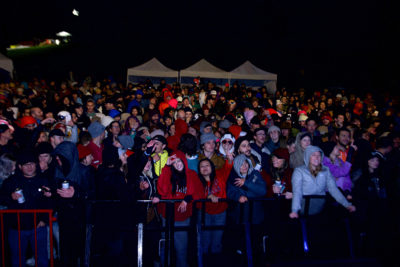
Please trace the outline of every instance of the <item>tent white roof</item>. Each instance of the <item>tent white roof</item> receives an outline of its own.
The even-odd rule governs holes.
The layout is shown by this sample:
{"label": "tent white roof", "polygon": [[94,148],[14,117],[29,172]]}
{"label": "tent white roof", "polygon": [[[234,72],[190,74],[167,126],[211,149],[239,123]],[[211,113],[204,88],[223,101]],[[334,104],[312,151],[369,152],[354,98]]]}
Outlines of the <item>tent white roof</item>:
{"label": "tent white roof", "polygon": [[247,61],[229,73],[230,75],[229,74],[230,79],[238,79],[257,80],[277,80],[277,74],[271,73],[263,70],[259,68],[254,65],[249,61]]}
{"label": "tent white roof", "polygon": [[201,60],[185,69],[181,70],[180,72],[180,76],[183,77],[196,77],[198,76],[202,78],[207,78],[224,79],[228,79],[228,72],[225,71],[216,67],[204,59],[201,59]]}
{"label": "tent white roof", "polygon": [[13,69],[13,64],[12,60],[8,58],[2,54],[0,52],[0,68],[1,68],[11,73],[12,75]]}
{"label": "tent white roof", "polygon": [[128,76],[140,76],[159,77],[170,77],[177,78],[178,76],[178,71],[176,71],[165,66],[159,61],[155,58],[152,58],[152,59],[145,63],[141,65],[134,67],[128,69]]}

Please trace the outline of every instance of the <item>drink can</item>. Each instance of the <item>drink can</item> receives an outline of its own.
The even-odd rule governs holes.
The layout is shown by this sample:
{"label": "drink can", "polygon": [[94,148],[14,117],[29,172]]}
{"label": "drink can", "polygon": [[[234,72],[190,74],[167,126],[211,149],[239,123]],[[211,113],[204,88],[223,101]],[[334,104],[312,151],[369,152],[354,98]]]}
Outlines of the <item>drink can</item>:
{"label": "drink can", "polygon": [[68,181],[64,181],[62,184],[62,189],[68,189],[69,187],[69,182]]}
{"label": "drink can", "polygon": [[15,193],[17,193],[21,195],[22,196],[17,199],[17,200],[19,204],[21,204],[25,202],[25,199],[23,194],[23,190],[18,188],[15,190]]}

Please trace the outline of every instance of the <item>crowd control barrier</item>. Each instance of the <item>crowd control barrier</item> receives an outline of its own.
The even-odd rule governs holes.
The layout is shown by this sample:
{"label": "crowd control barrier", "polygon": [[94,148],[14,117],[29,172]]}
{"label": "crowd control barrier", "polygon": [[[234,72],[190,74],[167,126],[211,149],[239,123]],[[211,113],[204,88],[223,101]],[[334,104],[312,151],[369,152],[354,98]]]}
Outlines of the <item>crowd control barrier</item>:
{"label": "crowd control barrier", "polygon": [[[22,259],[21,242],[21,214],[33,214],[33,220],[35,226],[38,222],[37,220],[38,214],[48,214],[49,231],[50,253],[49,266],[52,267],[54,266],[53,243],[53,223],[56,219],[53,216],[53,210],[44,209],[30,210],[6,210],[0,210],[0,219],[1,241],[1,249],[2,247],[1,256],[1,263],[3,267],[7,266],[6,265],[7,254],[6,251],[7,244],[6,240],[7,230],[7,218],[9,214],[11,216],[16,215],[17,217],[18,245],[19,251],[19,265],[22,266],[22,261],[25,261],[27,259]],[[35,259],[35,266],[38,267],[38,259],[37,236],[37,229],[38,228],[34,227],[35,243],[33,248],[33,252]]]}
{"label": "crowd control barrier", "polygon": [[[166,207],[166,220],[165,227],[158,227],[157,229],[153,227],[149,227],[145,224],[141,223],[137,224],[137,267],[143,266],[143,250],[144,252],[143,242],[146,237],[146,231],[161,231],[165,233],[165,240],[164,259],[163,266],[173,266],[174,260],[174,231],[194,231],[196,235],[197,267],[203,267],[203,254],[201,246],[201,232],[205,230],[217,230],[226,229],[226,225],[222,226],[210,226],[206,225],[204,219],[205,207],[205,203],[210,202],[209,199],[195,200],[192,207],[196,207],[201,202],[201,220],[196,220],[197,212],[192,213],[196,223],[189,226],[182,226],[176,227],[174,224],[174,206],[175,202],[180,202],[183,200],[160,200],[160,203],[165,203]],[[277,201],[290,201],[281,197],[277,198],[250,198],[248,204],[250,206],[248,220],[244,220],[244,204],[240,204],[240,214],[239,223],[236,225],[237,229],[241,229],[245,236],[244,238],[245,242],[246,265],[250,267],[254,266],[251,229],[252,227],[252,205],[259,201],[272,204]],[[309,214],[310,202],[313,199],[318,199],[325,198],[327,196],[313,195],[311,196],[304,196],[305,204],[304,214],[297,220],[292,221],[298,223],[302,238],[302,248],[304,256],[308,256],[310,252],[309,239],[309,232],[307,228],[307,223],[310,218]],[[352,235],[348,218],[338,218],[345,223],[345,228],[348,240],[349,254],[351,258],[354,258]],[[269,236],[263,236],[263,252],[268,253],[266,242]],[[138,200],[138,203],[150,203],[152,200]],[[219,199],[219,201],[228,202],[233,202],[227,199]]]}

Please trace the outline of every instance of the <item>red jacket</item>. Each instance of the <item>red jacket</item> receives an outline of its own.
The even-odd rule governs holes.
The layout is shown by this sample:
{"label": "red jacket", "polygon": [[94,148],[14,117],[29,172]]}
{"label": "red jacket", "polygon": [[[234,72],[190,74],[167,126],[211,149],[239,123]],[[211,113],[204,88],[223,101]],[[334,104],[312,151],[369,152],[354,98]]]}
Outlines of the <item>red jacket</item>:
{"label": "red jacket", "polygon": [[[226,198],[226,186],[227,180],[231,171],[233,164],[229,164],[228,160],[226,160],[224,166],[220,169],[216,171],[216,176],[214,180],[212,185],[208,185],[207,187],[202,186],[202,194],[203,192],[202,198],[207,199],[208,195],[212,194],[220,198]],[[206,205],[206,212],[209,214],[219,214],[223,212],[227,209],[228,205],[226,202],[212,203],[207,202]],[[200,202],[197,206],[198,209],[201,209],[202,206]]]}
{"label": "red jacket", "polygon": [[179,146],[181,136],[186,133],[188,129],[188,125],[187,124],[184,120],[180,119],[177,119],[175,122],[175,135],[171,136],[170,135],[167,139],[168,147],[169,148],[173,151],[178,149],[178,144]]}
{"label": "red jacket", "polygon": [[[193,200],[201,199],[202,185],[195,171],[189,169],[187,163],[186,158],[181,158],[179,153],[176,155],[183,161],[185,166],[186,182],[186,188],[177,192],[173,193],[172,190],[171,176],[172,174],[171,167],[166,165],[162,170],[159,178],[157,182],[157,190],[162,199],[180,199],[184,200],[185,197],[191,196]],[[185,213],[178,212],[178,208],[181,202],[175,202],[175,221],[184,221],[192,215],[192,204],[190,201],[188,204]],[[165,209],[165,203],[160,203],[158,206],[158,210],[163,217],[166,218]]]}

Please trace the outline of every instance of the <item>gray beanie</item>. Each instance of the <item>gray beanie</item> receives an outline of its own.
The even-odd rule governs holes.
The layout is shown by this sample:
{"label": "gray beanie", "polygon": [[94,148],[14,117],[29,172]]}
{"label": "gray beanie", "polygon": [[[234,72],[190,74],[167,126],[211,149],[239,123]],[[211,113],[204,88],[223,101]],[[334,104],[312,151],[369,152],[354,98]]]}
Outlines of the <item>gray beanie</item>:
{"label": "gray beanie", "polygon": [[231,122],[226,119],[223,120],[219,122],[219,127],[224,129],[228,129],[231,125]]}
{"label": "gray beanie", "polygon": [[[234,158],[233,165],[233,167],[237,174],[242,178],[244,178],[253,171],[253,167],[250,159],[248,159],[246,155],[242,154],[239,155]],[[240,169],[243,164],[246,160],[247,161],[249,165],[249,169],[247,174],[246,175],[242,175],[240,172]]]}
{"label": "gray beanie", "polygon": [[280,133],[281,133],[281,129],[278,127],[274,125],[272,126],[270,126],[268,130],[268,134],[271,132],[276,130],[277,131]]}
{"label": "gray beanie", "polygon": [[200,133],[203,133],[204,128],[211,126],[212,126],[210,122],[206,121],[202,121],[200,124]]}
{"label": "gray beanie", "polygon": [[92,138],[95,138],[99,136],[105,131],[105,127],[100,123],[96,121],[96,122],[91,123],[88,128],[88,132],[89,132]]}
{"label": "gray beanie", "polygon": [[207,142],[211,140],[215,141],[215,142],[217,141],[217,137],[212,133],[208,133],[206,134],[202,134],[200,138],[200,141],[201,145],[202,145]]}
{"label": "gray beanie", "polygon": [[134,141],[132,137],[127,135],[120,135],[122,136],[118,136],[118,140],[121,145],[122,145],[123,149],[131,149],[133,147],[134,143]]}

